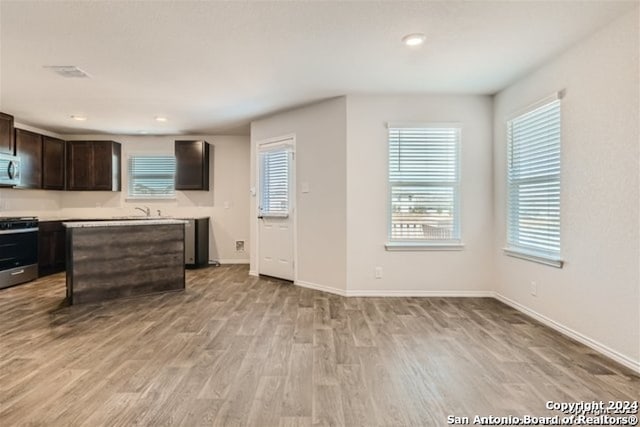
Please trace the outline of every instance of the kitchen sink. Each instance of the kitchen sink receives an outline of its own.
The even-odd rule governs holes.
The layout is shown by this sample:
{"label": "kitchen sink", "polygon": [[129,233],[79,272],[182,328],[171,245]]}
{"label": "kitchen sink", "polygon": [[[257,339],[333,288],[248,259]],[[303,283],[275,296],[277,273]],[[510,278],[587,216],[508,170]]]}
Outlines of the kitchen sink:
{"label": "kitchen sink", "polygon": [[138,215],[134,215],[132,216],[115,216],[111,218],[114,220],[149,220],[168,219],[174,219],[174,217],[168,216],[152,216]]}

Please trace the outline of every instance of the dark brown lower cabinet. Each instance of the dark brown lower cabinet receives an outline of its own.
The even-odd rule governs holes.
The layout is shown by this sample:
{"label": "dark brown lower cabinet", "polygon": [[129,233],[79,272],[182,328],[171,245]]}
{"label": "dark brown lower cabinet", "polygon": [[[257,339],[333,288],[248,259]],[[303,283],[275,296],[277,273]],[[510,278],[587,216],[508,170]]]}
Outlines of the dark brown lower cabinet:
{"label": "dark brown lower cabinet", "polygon": [[38,250],[39,250],[38,263],[39,276],[44,276],[55,273],[60,272],[65,270],[66,233],[62,221],[42,221],[39,223]]}

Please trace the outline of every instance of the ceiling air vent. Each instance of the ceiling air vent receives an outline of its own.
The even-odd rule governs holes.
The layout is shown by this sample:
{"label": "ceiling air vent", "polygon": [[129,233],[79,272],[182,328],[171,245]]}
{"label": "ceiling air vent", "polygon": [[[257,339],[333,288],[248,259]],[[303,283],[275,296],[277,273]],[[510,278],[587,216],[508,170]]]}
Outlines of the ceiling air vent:
{"label": "ceiling air vent", "polygon": [[63,77],[68,78],[88,78],[90,77],[87,73],[75,66],[61,66],[52,65],[48,66],[44,66],[44,68],[48,69],[54,72]]}

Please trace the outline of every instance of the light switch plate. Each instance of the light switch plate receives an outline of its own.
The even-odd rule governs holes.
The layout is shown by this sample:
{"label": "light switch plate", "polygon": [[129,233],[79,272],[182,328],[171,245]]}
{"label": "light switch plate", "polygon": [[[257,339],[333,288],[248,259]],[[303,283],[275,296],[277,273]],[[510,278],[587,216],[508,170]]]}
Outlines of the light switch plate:
{"label": "light switch plate", "polygon": [[310,192],[310,188],[309,183],[305,181],[306,182],[301,182],[300,187],[301,192],[304,193],[308,193]]}

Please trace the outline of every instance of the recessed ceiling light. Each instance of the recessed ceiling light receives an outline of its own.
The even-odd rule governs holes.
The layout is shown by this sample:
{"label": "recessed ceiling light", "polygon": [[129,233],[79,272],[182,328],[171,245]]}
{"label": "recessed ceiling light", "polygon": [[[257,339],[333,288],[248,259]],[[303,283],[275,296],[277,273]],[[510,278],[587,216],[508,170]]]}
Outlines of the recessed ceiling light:
{"label": "recessed ceiling light", "polygon": [[138,135],[139,134],[143,135],[148,134],[148,131],[140,130],[142,131],[138,131]]}
{"label": "recessed ceiling light", "polygon": [[406,45],[411,47],[418,46],[424,43],[426,37],[424,34],[420,33],[414,33],[406,35],[402,38],[402,42]]}
{"label": "recessed ceiling light", "polygon": [[156,116],[155,119],[156,121],[161,122],[166,122],[168,119],[166,117],[160,116]]}
{"label": "recessed ceiling light", "polygon": [[87,119],[87,117],[82,115],[72,115],[70,116],[73,120],[80,121],[86,121]]}

